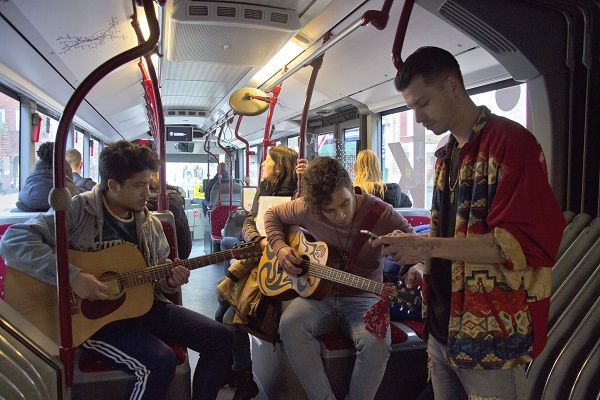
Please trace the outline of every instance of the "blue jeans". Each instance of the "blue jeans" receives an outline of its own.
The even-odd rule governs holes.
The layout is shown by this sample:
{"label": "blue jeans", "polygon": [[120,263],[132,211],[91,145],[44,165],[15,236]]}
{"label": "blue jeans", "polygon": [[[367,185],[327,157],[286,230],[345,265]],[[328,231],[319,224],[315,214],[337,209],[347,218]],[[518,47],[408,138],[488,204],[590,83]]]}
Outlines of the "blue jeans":
{"label": "blue jeans", "polygon": [[236,324],[233,324],[233,321],[235,313],[234,307],[229,307],[223,318],[224,325],[229,329],[233,336],[233,344],[232,351],[234,363],[233,368],[234,371],[239,371],[251,367],[252,365],[249,335]]}
{"label": "blue jeans", "polygon": [[130,399],[164,399],[175,373],[176,359],[172,349],[165,343],[179,343],[201,354],[193,376],[193,400],[216,398],[225,374],[232,345],[231,334],[223,325],[191,310],[173,304],[155,300],[149,312],[140,317],[113,322],[105,326],[82,345],[83,349],[96,352],[107,362],[135,376],[137,381]]}
{"label": "blue jeans", "polygon": [[221,241],[220,246],[221,250],[228,250],[232,249],[237,246],[238,246],[242,243],[238,238],[231,236],[227,236],[229,237],[223,237]]}
{"label": "blue jeans", "polygon": [[525,364],[510,369],[490,370],[478,370],[457,368],[450,365],[447,355],[446,346],[430,336],[428,340],[428,351],[431,362],[431,377],[436,400],[487,399],[522,400],[526,398]]}
{"label": "blue jeans", "polygon": [[356,348],[356,359],[351,379],[349,393],[346,399],[359,400],[373,399],[383,378],[390,352],[391,337],[389,328],[385,340],[379,342],[374,334],[366,330],[361,316],[379,299],[373,298],[330,295],[321,301],[305,298],[297,298],[291,302],[281,317],[279,332],[291,364],[309,399],[314,400],[336,400],[323,367],[320,344],[314,337],[339,328],[343,334],[352,339]]}

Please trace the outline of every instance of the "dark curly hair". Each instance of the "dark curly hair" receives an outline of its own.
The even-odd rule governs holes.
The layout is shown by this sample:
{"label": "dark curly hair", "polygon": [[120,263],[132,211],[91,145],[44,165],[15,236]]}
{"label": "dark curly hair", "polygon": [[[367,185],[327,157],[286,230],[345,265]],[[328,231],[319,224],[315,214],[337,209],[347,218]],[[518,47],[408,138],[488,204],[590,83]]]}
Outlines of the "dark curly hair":
{"label": "dark curly hair", "polygon": [[101,190],[105,193],[108,189],[108,180],[113,179],[121,185],[136,174],[143,171],[149,170],[153,172],[157,172],[161,164],[155,151],[146,146],[137,145],[125,140],[121,140],[110,144],[101,151],[99,158],[99,169]]}
{"label": "dark curly hair", "polygon": [[348,173],[339,160],[329,157],[317,157],[312,160],[302,176],[302,195],[306,204],[312,212],[316,214],[321,213],[324,206],[331,202],[333,192],[340,188],[346,188],[350,191],[353,192],[353,184]]}
{"label": "dark curly hair", "polygon": [[39,147],[36,153],[41,161],[49,168],[53,168],[54,142],[43,142]]}
{"label": "dark curly hair", "polygon": [[449,75],[453,75],[458,78],[464,88],[464,83],[459,64],[453,55],[449,52],[443,49],[436,47],[430,47],[426,46],[418,49],[406,59],[402,66],[398,71],[394,81],[395,88],[400,92],[406,89],[411,83],[415,77],[419,76],[423,77],[425,85],[430,85],[439,78],[445,78]]}

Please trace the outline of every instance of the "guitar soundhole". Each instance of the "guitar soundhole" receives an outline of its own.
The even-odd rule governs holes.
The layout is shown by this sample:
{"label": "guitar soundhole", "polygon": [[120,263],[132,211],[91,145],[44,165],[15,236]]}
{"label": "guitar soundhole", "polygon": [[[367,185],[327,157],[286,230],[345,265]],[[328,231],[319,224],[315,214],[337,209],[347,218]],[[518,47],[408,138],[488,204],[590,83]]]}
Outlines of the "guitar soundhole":
{"label": "guitar soundhole", "polygon": [[297,276],[299,277],[303,277],[307,275],[308,271],[308,265],[310,265],[310,259],[307,255],[303,254],[305,255],[301,255],[302,260],[303,258],[303,263],[297,267],[303,271]]}
{"label": "guitar soundhole", "polygon": [[85,318],[92,320],[101,318],[110,314],[120,308],[126,300],[126,295],[120,286],[118,278],[119,274],[115,272],[105,272],[97,278],[108,286],[108,291],[109,299],[105,300],[97,300],[93,301],[89,300],[82,300],[81,305],[81,312]]}

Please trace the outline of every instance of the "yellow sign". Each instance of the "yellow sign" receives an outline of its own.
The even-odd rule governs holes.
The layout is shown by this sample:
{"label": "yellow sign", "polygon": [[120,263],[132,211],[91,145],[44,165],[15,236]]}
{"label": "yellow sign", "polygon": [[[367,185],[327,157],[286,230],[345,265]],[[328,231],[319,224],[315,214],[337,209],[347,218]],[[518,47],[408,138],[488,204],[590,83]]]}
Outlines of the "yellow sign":
{"label": "yellow sign", "polygon": [[204,192],[202,191],[203,185],[202,183],[199,183],[194,185],[194,198],[198,198],[203,199],[205,198]]}

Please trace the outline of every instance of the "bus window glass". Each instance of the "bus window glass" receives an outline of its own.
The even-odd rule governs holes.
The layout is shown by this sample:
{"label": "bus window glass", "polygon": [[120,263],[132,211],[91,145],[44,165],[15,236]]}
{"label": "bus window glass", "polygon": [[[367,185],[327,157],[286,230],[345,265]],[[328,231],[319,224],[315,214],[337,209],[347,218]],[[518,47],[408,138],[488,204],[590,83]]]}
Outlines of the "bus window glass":
{"label": "bus window glass", "polygon": [[[75,129],[74,132],[74,139],[73,148],[74,148],[79,151],[83,158],[84,156],[83,145],[84,147],[84,133]],[[84,161],[83,159],[81,160]]]}
{"label": "bus window glass", "polygon": [[0,138],[1,142],[0,151],[1,158],[0,167],[0,210],[9,210],[14,208],[18,196],[19,184],[19,152],[20,130],[20,105],[19,101],[1,92],[0,93]]}
{"label": "bus window glass", "polygon": [[297,136],[293,137],[288,138],[288,142],[287,147],[288,147],[294,150],[299,153],[299,137]]}
{"label": "bus window glass", "polygon": [[42,117],[41,124],[40,134],[38,140],[35,144],[35,149],[36,153],[41,144],[47,142],[54,142],[56,137],[59,121],[54,118],[43,113],[38,110],[38,114]]}
{"label": "bus window glass", "polygon": [[[258,152],[258,147],[257,146],[253,147],[250,147],[250,151],[255,153],[254,155],[250,155],[249,160],[249,171],[248,175],[250,178],[250,186],[258,186],[259,170],[261,162],[258,157],[259,157]],[[245,162],[244,165],[245,167]]]}
{"label": "bus window glass", "polygon": [[[415,121],[414,112],[410,110],[399,112],[382,116],[382,177],[385,182],[396,182],[400,184],[402,191],[410,196],[414,207],[425,208],[430,208],[432,197],[435,157],[434,152],[447,142],[449,133],[437,136]],[[487,106],[495,114],[509,118],[526,126],[527,104],[527,88],[525,83],[517,86],[482,93],[471,96],[475,104]]]}
{"label": "bus window glass", "polygon": [[99,163],[99,155],[101,150],[99,141],[90,138],[90,154],[89,177],[96,182],[100,182],[98,163]]}
{"label": "bus window glass", "polygon": [[351,179],[354,181],[355,177],[354,169],[354,165],[356,160],[357,148],[357,143],[359,139],[359,127],[352,127],[354,128],[344,129],[344,153],[342,156],[342,163],[346,169],[349,173]]}
{"label": "bus window glass", "polygon": [[317,135],[317,155],[322,156],[327,156],[336,157],[336,145],[334,137],[333,132],[329,132],[321,135]]}

